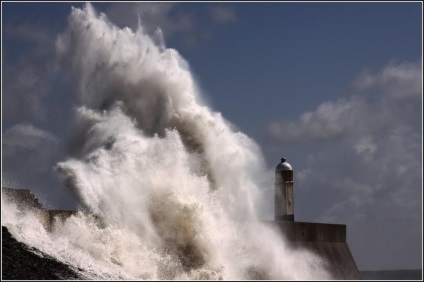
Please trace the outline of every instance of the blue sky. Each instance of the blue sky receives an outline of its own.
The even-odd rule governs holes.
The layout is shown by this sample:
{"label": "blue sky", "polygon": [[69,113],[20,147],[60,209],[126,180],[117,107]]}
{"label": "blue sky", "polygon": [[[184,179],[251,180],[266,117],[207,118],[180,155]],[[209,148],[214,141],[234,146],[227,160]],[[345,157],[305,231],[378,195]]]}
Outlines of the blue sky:
{"label": "blue sky", "polygon": [[[383,269],[420,268],[422,262],[422,2],[354,3],[305,3],[93,3],[94,8],[105,13],[111,21],[121,27],[136,27],[138,14],[148,33],[161,27],[167,48],[175,48],[188,62],[209,104],[237,128],[257,141],[271,170],[282,156],[286,157],[295,170],[295,211],[297,221],[347,223],[349,245],[360,269]],[[71,6],[81,7],[83,3],[3,3],[2,48],[2,115],[2,185],[30,187],[52,206],[70,208],[74,205],[71,194],[63,188],[52,191],[50,186],[59,185],[50,168],[66,156],[66,139],[70,132],[72,109],[77,103],[72,97],[66,69],[56,69],[54,43],[58,34],[65,31]],[[272,198],[272,186],[266,197]]]}

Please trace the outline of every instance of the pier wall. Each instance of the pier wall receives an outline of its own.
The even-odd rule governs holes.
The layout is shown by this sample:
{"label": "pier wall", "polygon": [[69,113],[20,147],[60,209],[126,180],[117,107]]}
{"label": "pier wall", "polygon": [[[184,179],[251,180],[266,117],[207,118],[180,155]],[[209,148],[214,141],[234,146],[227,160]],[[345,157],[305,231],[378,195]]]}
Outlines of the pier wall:
{"label": "pier wall", "polygon": [[288,221],[265,221],[283,235],[290,244],[293,249],[307,249],[325,260],[328,270],[332,275],[334,279],[341,280],[361,280],[359,271],[346,241],[346,225],[342,224],[335,224],[315,223]]}
{"label": "pier wall", "polygon": [[[360,274],[354,260],[346,241],[346,225],[338,224],[310,223],[278,220],[265,221],[266,224],[277,230],[290,244],[293,249],[306,249],[314,253],[325,260],[328,271],[332,274],[334,279],[340,280],[344,279],[351,280],[357,280],[361,279]],[[55,221],[59,220],[63,221],[77,213],[76,211],[64,210],[50,210],[46,209],[39,203],[37,198],[27,189],[12,189],[3,187],[2,190],[3,197],[7,198],[16,204],[21,211],[30,210],[39,218],[46,230],[51,231],[54,226]]]}
{"label": "pier wall", "polygon": [[10,188],[2,187],[2,195],[6,200],[11,202],[17,205],[19,211],[23,212],[27,212],[29,211],[37,217],[47,231],[51,231],[56,220],[64,221],[72,215],[77,214],[77,211],[67,210],[55,210],[45,209],[36,197],[27,189],[14,189]]}

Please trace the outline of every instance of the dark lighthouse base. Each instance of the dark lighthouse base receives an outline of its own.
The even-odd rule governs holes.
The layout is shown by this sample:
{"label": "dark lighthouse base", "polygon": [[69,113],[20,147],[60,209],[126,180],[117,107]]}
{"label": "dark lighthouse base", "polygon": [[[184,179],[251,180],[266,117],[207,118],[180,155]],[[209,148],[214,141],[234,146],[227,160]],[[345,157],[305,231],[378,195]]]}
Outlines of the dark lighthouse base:
{"label": "dark lighthouse base", "polygon": [[291,244],[293,248],[297,248],[306,249],[314,253],[324,259],[327,263],[328,270],[332,275],[334,279],[340,280],[344,279],[349,280],[357,280],[361,279],[360,274],[354,260],[346,241],[346,225],[340,224],[334,224],[312,223],[288,221],[265,221],[270,225],[279,230]]}
{"label": "dark lighthouse base", "polygon": [[275,218],[276,216],[275,220],[280,221],[294,221],[294,216],[293,214],[291,215],[279,215],[277,216],[276,214]]}

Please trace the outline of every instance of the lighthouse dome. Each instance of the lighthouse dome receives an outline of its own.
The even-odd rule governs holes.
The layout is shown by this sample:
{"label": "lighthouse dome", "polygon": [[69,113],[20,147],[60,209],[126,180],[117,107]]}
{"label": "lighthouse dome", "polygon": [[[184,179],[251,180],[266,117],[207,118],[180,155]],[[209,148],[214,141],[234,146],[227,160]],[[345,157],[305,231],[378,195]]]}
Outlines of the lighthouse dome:
{"label": "lighthouse dome", "polygon": [[275,171],[278,172],[283,171],[292,170],[292,166],[288,163],[286,162],[286,158],[282,157],[284,158],[281,158],[281,162],[276,166]]}

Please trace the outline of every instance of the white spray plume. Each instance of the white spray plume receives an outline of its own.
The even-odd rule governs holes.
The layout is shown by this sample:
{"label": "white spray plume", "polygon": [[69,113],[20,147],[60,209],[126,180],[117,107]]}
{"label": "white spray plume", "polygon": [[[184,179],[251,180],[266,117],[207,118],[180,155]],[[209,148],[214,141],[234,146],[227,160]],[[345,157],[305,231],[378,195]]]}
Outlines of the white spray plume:
{"label": "white spray plume", "polygon": [[[139,27],[135,32],[127,28],[121,29],[109,22],[104,14],[97,15],[91,5],[87,4],[84,9],[73,9],[69,21],[69,28],[57,41],[58,52],[68,59],[70,68],[78,79],[80,106],[76,112],[75,122],[70,143],[70,159],[57,164],[57,170],[68,186],[77,194],[83,205],[101,219],[102,225],[95,224],[85,216],[72,217],[50,235],[89,257],[92,265],[111,266],[117,278],[128,277],[135,279],[326,279],[330,277],[324,268],[324,263],[317,257],[305,251],[293,251],[277,233],[257,220],[257,210],[260,199],[260,187],[271,186],[272,180],[263,178],[266,170],[262,155],[257,145],[243,133],[235,132],[219,113],[212,112],[203,101],[187,64],[175,50],[165,48],[163,40],[154,40]],[[55,246],[65,260],[73,255],[70,247]],[[102,267],[98,273],[107,273]]]}

